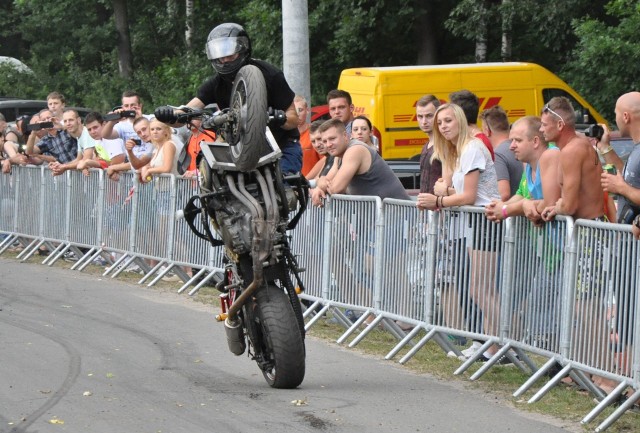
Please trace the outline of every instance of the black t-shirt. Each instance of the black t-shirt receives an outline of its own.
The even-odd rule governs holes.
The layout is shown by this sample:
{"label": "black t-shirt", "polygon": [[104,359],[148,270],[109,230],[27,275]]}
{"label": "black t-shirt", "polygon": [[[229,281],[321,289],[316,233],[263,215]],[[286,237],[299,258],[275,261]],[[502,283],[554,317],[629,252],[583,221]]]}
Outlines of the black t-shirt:
{"label": "black t-shirt", "polygon": [[[286,111],[293,102],[295,94],[288,84],[284,76],[283,72],[270,64],[261,60],[251,59],[247,63],[259,67],[264,77],[267,90],[267,106],[276,109]],[[233,83],[223,79],[219,75],[215,75],[204,82],[197,92],[197,97],[206,105],[216,102],[220,109],[228,108],[230,105],[232,86]],[[291,141],[299,139],[299,132],[297,128],[289,130],[285,130],[279,127],[274,127],[271,132],[281,148],[285,145],[287,141]]]}

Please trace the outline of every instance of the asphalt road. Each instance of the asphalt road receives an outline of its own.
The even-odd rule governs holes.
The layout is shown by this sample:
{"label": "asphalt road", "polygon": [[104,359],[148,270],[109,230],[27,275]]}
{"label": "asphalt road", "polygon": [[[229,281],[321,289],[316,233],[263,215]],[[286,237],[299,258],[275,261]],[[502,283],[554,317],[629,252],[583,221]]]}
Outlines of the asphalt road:
{"label": "asphalt road", "polygon": [[236,357],[227,351],[222,325],[215,322],[211,308],[179,295],[54,267],[21,263],[0,257],[0,432],[166,433],[187,432],[393,432],[560,432],[577,429],[571,422],[563,429],[560,422],[520,412],[456,382],[450,383],[410,372],[389,362],[370,358],[308,337],[307,341],[307,374],[301,388],[294,390],[269,389],[257,368],[246,356]]}

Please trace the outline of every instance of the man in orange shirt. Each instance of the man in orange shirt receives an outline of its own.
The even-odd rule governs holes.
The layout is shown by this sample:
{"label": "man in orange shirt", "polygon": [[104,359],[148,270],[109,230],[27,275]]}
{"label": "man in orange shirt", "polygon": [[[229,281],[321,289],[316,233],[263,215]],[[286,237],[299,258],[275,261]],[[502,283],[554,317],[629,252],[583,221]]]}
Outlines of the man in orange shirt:
{"label": "man in orange shirt", "polygon": [[295,95],[294,102],[298,117],[298,128],[300,135],[300,144],[302,149],[303,159],[301,172],[305,177],[309,172],[322,157],[316,152],[311,143],[309,128],[310,124],[307,120],[308,114],[308,105],[306,99],[299,95]]}

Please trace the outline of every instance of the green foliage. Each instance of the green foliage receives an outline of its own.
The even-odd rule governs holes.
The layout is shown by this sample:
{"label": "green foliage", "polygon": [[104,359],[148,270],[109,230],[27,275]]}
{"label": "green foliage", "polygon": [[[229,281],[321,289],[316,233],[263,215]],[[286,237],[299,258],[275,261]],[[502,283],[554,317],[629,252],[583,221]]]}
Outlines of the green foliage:
{"label": "green foliage", "polygon": [[[420,39],[425,37],[425,22],[432,26],[438,63],[474,62],[475,39],[481,33],[483,19],[487,24],[487,61],[501,61],[502,17],[510,17],[512,33],[512,59],[538,63],[561,75],[603,113],[611,113],[612,102],[621,92],[636,87],[638,47],[633,37],[640,21],[637,1],[610,0],[605,13],[606,0],[482,0],[395,0],[325,0],[308,2],[312,104],[323,104],[328,90],[337,87],[340,71],[346,68],[365,66],[411,65],[416,63]],[[0,46],[2,54],[18,58],[34,71],[34,76],[5,72],[0,77],[0,95],[42,99],[52,90],[62,91],[74,105],[106,110],[117,104],[123,89],[134,89],[143,94],[147,110],[157,105],[185,103],[192,98],[201,82],[214,72],[202,51],[210,29],[223,22],[237,22],[245,26],[252,38],[254,57],[282,66],[282,10],[280,0],[221,0],[214,2],[194,0],[194,30],[192,46],[187,48],[185,42],[185,0],[142,0],[127,3],[134,71],[129,81],[119,77],[112,1],[105,0],[89,3],[78,0],[0,0]]]}
{"label": "green foliage", "polygon": [[0,95],[8,97],[25,98],[25,95],[31,95],[36,93],[38,89],[42,87],[42,83],[40,83],[36,75],[31,73],[19,72],[15,70],[12,66],[5,64],[0,64]]}
{"label": "green foliage", "polygon": [[586,19],[574,21],[575,31],[579,41],[572,54],[572,59],[563,70],[567,78],[582,95],[609,121],[614,121],[613,109],[617,98],[622,94],[640,88],[640,42],[637,37],[637,30],[640,26],[640,7],[636,1],[622,0],[615,0],[608,5],[607,10],[609,25],[600,19]]}

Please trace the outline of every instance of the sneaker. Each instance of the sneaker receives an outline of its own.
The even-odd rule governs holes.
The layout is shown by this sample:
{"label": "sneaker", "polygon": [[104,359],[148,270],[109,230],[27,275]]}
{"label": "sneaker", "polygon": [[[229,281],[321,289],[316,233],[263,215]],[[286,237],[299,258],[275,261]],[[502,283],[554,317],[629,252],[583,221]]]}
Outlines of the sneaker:
{"label": "sneaker", "polygon": [[479,350],[482,345],[483,344],[477,341],[473,341],[470,347],[461,351],[462,355],[466,357],[466,358],[470,358],[472,356]]}
{"label": "sneaker", "polygon": [[352,310],[346,309],[344,315],[353,323],[355,323],[358,319],[360,316],[361,315],[357,314]]}
{"label": "sneaker", "polygon": [[[510,365],[514,365],[513,361],[509,358],[507,356],[503,356],[494,364],[496,365],[500,365],[505,366]],[[484,355],[483,355],[478,358],[475,362],[481,363],[485,363],[491,359],[489,358]],[[519,360],[518,356],[514,354],[515,358],[519,361]]]}
{"label": "sneaker", "polygon": [[78,258],[75,253],[71,251],[68,251],[64,253],[63,258],[64,260],[69,261],[78,261]]}
{"label": "sneaker", "polygon": [[92,262],[93,265],[99,266],[103,267],[108,265],[108,263],[103,257],[97,256]]}
{"label": "sneaker", "polygon": [[144,274],[144,272],[136,263],[129,265],[125,270],[125,272],[130,272],[135,273]]}

